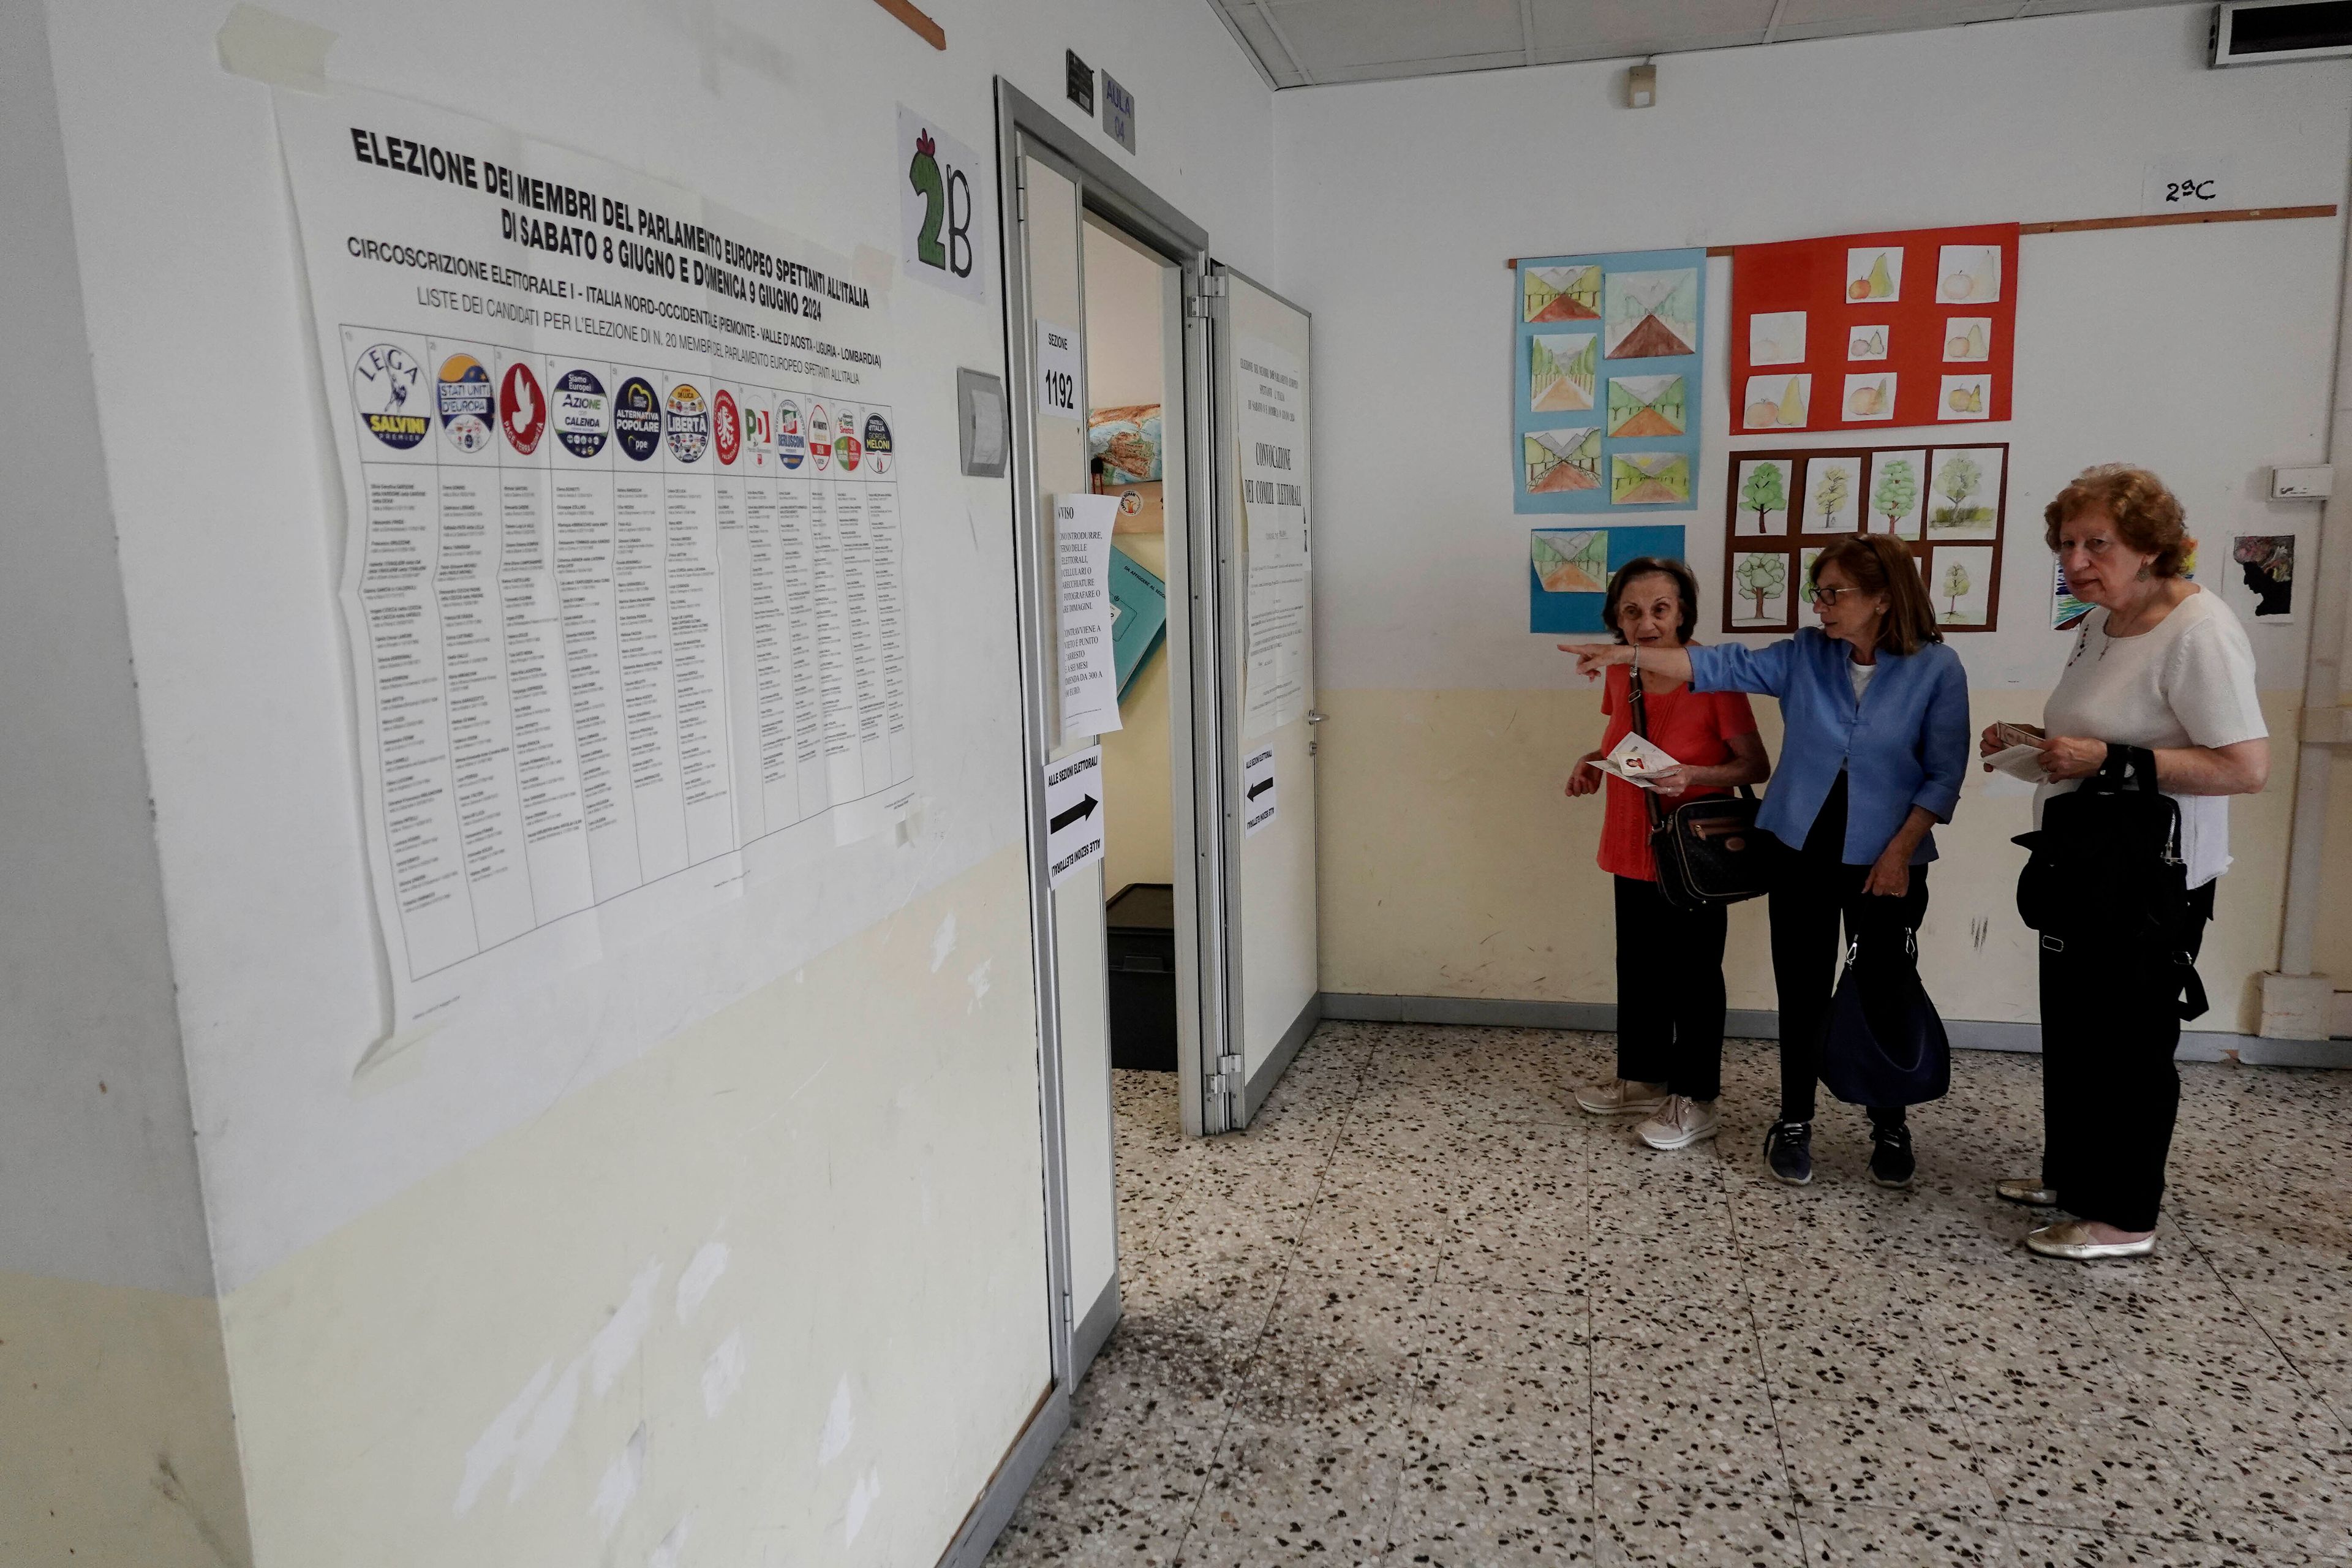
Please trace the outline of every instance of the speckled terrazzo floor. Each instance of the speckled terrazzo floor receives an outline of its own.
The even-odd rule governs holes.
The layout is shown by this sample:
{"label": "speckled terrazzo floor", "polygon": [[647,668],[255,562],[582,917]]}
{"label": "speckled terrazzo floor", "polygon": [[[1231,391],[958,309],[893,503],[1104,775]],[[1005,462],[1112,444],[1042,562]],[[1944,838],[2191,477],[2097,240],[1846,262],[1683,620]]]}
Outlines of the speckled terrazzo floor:
{"label": "speckled terrazzo floor", "polygon": [[1860,1112],[1826,1105],[1811,1189],[1778,1186],[1757,1158],[1776,1079],[1769,1046],[1732,1046],[1718,1142],[1663,1156],[1573,1108],[1566,1085],[1609,1070],[1606,1035],[1331,1023],[1318,1031],[1247,1134],[1186,1142],[1167,1076],[1116,1074],[1124,1319],[1075,1399],[1075,1422],[991,1558],[1004,1564],[1504,1563],[2145,1565],[2352,1564],[2352,1075],[2188,1066],[2169,1211],[2154,1259],[2086,1267],[2036,1259],[2014,1245],[2031,1221],[1990,1194],[1996,1177],[2032,1172],[2039,1136],[2036,1059],[1962,1052],[1949,1099],[1916,1111],[1921,1176],[1907,1194],[1870,1186]]}

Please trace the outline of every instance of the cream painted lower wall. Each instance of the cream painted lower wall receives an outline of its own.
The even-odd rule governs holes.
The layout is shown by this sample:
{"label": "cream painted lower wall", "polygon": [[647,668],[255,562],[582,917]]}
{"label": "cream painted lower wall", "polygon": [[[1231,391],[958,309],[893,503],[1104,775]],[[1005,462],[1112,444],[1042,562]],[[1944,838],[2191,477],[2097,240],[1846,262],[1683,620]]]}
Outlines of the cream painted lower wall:
{"label": "cream painted lower wall", "polygon": [[[1106,820],[1105,885],[1109,895],[1134,882],[1172,883],[1171,749],[1169,702],[1169,656],[1164,643],[1146,662],[1120,704],[1123,729],[1103,736]],[[1167,545],[1165,533],[1116,535],[1114,546],[1165,581]]]}
{"label": "cream painted lower wall", "polygon": [[[1602,811],[1599,796],[1570,800],[1560,793],[1570,764],[1599,738],[1602,723],[1597,690],[1339,690],[1323,689],[1319,764],[1321,972],[1327,992],[1598,1002],[1615,1000],[1611,880],[1593,864]],[[1921,942],[1923,976],[1948,1017],[2025,1022],[2038,1018],[2034,937],[2016,917],[2012,893],[2024,854],[2009,841],[2030,826],[2028,798],[1985,795],[1986,774],[1973,771],[1954,823],[1941,829]],[[2200,965],[2214,1005],[2196,1027],[2252,1031],[2260,1016],[2256,975],[2276,961],[2294,770],[2275,766],[2270,790],[2231,804],[2232,870],[2225,879]],[[1735,906],[1725,968],[1733,1008],[1774,1007],[1763,901]],[[2039,720],[2045,693],[2006,689],[1971,692],[1974,722]],[[2293,735],[2297,694],[2273,691],[2263,701],[2273,735]],[[1759,725],[1774,757],[1781,744],[1777,704],[1757,700]]]}
{"label": "cream painted lower wall", "polygon": [[2334,977],[2338,992],[2352,992],[2352,752],[2339,752],[2330,772],[2329,805],[2321,909],[2315,937],[2315,966]]}
{"label": "cream painted lower wall", "polygon": [[1037,1062],[1023,849],[1017,845],[448,1167],[228,1296],[222,1305],[260,1568],[512,1568],[524,1563],[929,1563],[941,1552],[1049,1384]]}
{"label": "cream painted lower wall", "polygon": [[218,1306],[212,1299],[23,1274],[0,1273],[0,1561],[16,1568],[71,1564],[100,1568],[239,1568],[250,1560]]}

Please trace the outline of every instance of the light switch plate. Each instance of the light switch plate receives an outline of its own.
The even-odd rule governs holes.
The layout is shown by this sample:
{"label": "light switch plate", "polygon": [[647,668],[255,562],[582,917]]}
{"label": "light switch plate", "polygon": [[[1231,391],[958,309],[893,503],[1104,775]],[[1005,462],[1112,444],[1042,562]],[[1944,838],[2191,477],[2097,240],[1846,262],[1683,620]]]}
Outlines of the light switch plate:
{"label": "light switch plate", "polygon": [[1009,414],[1003,380],[993,374],[961,366],[957,371],[959,453],[961,471],[965,476],[1000,478],[1006,473],[1010,442]]}
{"label": "light switch plate", "polygon": [[2271,488],[2271,500],[2325,500],[2332,494],[2333,465],[2318,465],[2305,467],[2273,468]]}

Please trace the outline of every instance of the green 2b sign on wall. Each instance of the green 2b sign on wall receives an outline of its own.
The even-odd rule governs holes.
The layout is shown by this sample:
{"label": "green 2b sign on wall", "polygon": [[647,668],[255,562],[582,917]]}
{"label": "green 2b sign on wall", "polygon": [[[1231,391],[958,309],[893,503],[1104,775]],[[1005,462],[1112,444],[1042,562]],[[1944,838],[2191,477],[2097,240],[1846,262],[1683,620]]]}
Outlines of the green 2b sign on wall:
{"label": "green 2b sign on wall", "polygon": [[901,105],[898,109],[897,174],[901,206],[903,266],[907,272],[979,301],[985,295],[985,205],[982,199],[983,164],[963,143],[941,132],[936,122]]}

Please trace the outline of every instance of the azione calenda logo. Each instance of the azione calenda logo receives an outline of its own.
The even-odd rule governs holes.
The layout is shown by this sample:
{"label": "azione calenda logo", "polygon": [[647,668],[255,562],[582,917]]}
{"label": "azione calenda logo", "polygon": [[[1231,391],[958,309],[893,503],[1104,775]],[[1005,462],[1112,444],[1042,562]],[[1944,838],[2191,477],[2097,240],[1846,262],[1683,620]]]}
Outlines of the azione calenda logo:
{"label": "azione calenda logo", "polygon": [[396,345],[380,343],[364,350],[354,363],[352,385],[355,405],[367,429],[388,447],[404,451],[418,446],[430,431],[430,420],[422,394],[423,369],[414,358]]}
{"label": "azione calenda logo", "polygon": [[488,369],[470,354],[457,353],[446,358],[440,369],[436,393],[436,405],[446,435],[458,450],[468,453],[481,452],[489,446],[492,433],[493,393]]}
{"label": "azione calenda logo", "polygon": [[575,457],[584,459],[596,458],[606,441],[610,426],[610,409],[605,391],[597,376],[584,368],[573,368],[555,381],[553,417],[562,445]]}

